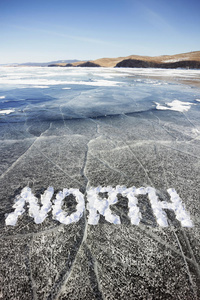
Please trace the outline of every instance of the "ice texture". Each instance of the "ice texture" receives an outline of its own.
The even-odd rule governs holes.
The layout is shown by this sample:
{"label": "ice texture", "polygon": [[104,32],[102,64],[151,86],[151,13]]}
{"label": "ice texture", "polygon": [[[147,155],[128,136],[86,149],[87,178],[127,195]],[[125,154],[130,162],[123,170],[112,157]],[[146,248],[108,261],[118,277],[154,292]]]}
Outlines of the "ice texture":
{"label": "ice texture", "polygon": [[56,85],[62,85],[62,84],[66,85],[68,84],[73,85],[77,85],[96,86],[102,87],[105,86],[116,86],[120,84],[120,82],[116,81],[101,80],[87,81],[72,81],[74,80],[69,81],[53,80],[41,79],[37,81],[38,80],[30,79],[14,79],[16,80],[10,79],[6,79],[2,78],[1,80],[0,78],[0,84],[11,85],[11,84],[20,85],[32,85],[33,88],[48,88],[49,86]]}
{"label": "ice texture", "polygon": [[[199,197],[200,175],[199,171],[200,127],[199,111],[200,107],[200,70],[125,69],[43,68],[14,68],[0,68],[0,95],[6,97],[0,99],[0,110],[15,110],[10,114],[0,114],[0,233],[1,237],[0,250],[1,255],[0,270],[0,299],[31,299],[69,299],[73,300],[82,299],[200,299],[200,229],[200,206]],[[64,188],[74,188],[84,193],[85,204],[86,208],[78,222],[66,225],[52,218],[52,210],[58,198],[59,211],[64,213],[64,218],[70,217],[71,213],[77,212],[78,203],[74,195],[68,195],[62,200],[56,196]],[[42,223],[35,224],[34,218],[29,216],[29,202],[24,199],[28,191],[21,195],[21,189],[28,185],[36,199],[32,203],[37,203],[35,212],[39,212],[42,206],[40,195],[51,185],[55,191],[51,199],[51,209]],[[116,203],[108,205],[109,192],[97,194],[99,198],[97,202],[103,213],[109,207],[112,214],[109,218],[119,216],[121,224],[110,223],[93,206],[92,200],[96,197],[96,192],[92,191],[91,203],[88,203],[87,192],[90,186],[94,188],[111,186]],[[172,108],[166,104],[171,103],[176,99],[192,104],[189,110],[183,112],[169,109],[165,110],[156,109],[155,102],[165,107]],[[102,79],[110,82],[110,86],[100,86],[80,84],[80,82],[97,82]],[[96,225],[88,225],[88,214],[87,205],[91,204],[91,219]],[[154,188],[148,191],[155,209],[153,211],[146,187]],[[3,83],[2,77],[9,79],[9,84]],[[157,216],[161,224],[169,226],[160,226],[157,222]],[[112,81],[120,83],[111,87]],[[78,84],[63,84],[72,81]],[[21,78],[21,85],[16,84]],[[168,192],[169,187],[175,189]]]}

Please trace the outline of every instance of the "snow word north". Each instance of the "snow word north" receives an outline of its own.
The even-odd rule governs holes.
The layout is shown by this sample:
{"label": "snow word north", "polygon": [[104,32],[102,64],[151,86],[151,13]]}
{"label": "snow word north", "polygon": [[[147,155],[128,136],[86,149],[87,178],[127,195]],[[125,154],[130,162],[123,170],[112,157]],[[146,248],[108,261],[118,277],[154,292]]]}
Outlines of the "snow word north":
{"label": "snow word north", "polygon": [[[19,216],[25,212],[25,206],[27,203],[29,216],[33,218],[36,224],[41,224],[47,217],[51,211],[53,219],[67,225],[79,221],[87,208],[88,212],[87,221],[89,225],[97,225],[100,219],[100,215],[104,216],[106,221],[113,224],[121,224],[120,217],[112,212],[111,205],[117,204],[119,193],[122,197],[126,197],[128,201],[128,216],[132,225],[139,225],[142,217],[138,204],[139,199],[138,195],[146,195],[150,204],[158,226],[165,227],[169,226],[166,210],[170,210],[174,212],[176,218],[180,223],[182,227],[193,227],[193,225],[189,215],[185,208],[185,207],[175,189],[171,188],[167,190],[167,192],[170,198],[170,202],[165,201],[161,201],[156,193],[156,189],[151,187],[143,187],[137,188],[133,187],[127,188],[119,185],[114,188],[109,186],[107,187],[91,187],[87,189],[85,194],[86,196],[77,189],[71,188],[69,189],[65,188],[54,196],[54,187],[48,187],[39,200],[32,192],[30,187],[23,188],[20,195],[16,196],[13,207],[14,211],[6,215],[5,224],[15,226]],[[70,214],[63,210],[63,205],[69,195],[73,195],[76,201],[75,211]],[[106,197],[102,196],[106,193]],[[87,203],[85,200],[86,197]]]}

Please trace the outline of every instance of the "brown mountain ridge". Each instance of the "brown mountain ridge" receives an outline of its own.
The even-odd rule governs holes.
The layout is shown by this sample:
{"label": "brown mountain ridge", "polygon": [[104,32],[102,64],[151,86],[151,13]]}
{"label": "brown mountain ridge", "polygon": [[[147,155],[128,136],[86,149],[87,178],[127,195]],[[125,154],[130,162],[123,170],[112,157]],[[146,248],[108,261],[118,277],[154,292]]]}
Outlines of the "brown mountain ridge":
{"label": "brown mountain ridge", "polygon": [[191,52],[178,54],[174,55],[151,56],[147,56],[131,55],[126,57],[108,58],[102,58],[85,62],[86,61],[80,61],[69,64],[60,63],[51,65],[48,66],[73,67],[121,67],[128,68],[126,67],[133,68],[177,68],[196,69],[200,69],[200,51],[194,51],[196,52]]}

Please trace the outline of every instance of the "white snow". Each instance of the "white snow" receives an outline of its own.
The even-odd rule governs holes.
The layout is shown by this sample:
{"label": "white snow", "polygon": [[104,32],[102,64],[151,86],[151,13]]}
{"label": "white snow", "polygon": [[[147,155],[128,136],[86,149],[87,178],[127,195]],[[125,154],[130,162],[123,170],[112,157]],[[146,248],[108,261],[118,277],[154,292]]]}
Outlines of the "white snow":
{"label": "white snow", "polygon": [[43,88],[41,89],[45,88],[49,88],[49,86],[43,85],[36,85],[32,87],[35,88]]}
{"label": "white snow", "polygon": [[142,194],[146,193],[146,192],[140,189],[137,189],[134,187],[126,189],[126,187],[122,192],[122,194],[123,196],[128,198],[128,203],[129,211],[128,215],[131,221],[131,224],[135,225],[139,225],[141,218],[142,218],[141,213],[139,210],[139,207],[137,206],[138,202],[138,200],[136,197],[136,195]]}
{"label": "white snow", "polygon": [[174,211],[176,215],[177,220],[180,221],[181,225],[184,227],[193,227],[193,225],[189,215],[186,211],[184,204],[183,204],[181,199],[173,187],[167,190],[171,198],[172,203],[162,202],[162,207],[165,209],[170,209]]}
{"label": "white snow", "polygon": [[146,190],[147,193],[150,201],[153,212],[156,218],[157,223],[162,227],[166,227],[168,226],[167,217],[166,213],[163,211],[162,206],[162,202],[158,200],[158,196],[156,195],[156,191],[155,189],[151,187],[147,187]]}
{"label": "white snow", "polygon": [[167,63],[171,63],[175,62],[184,61],[188,59],[188,57],[181,57],[183,58],[172,59],[164,60],[161,62]]}
{"label": "white snow", "polygon": [[12,113],[13,112],[15,111],[11,109],[9,110],[0,110],[0,114],[4,114],[3,115]]}
{"label": "white snow", "polygon": [[100,86],[98,87],[105,86],[116,86],[121,83],[120,82],[114,81],[104,80],[84,81],[66,81],[56,80],[48,79],[50,80],[42,79],[18,79],[7,79],[1,78],[0,80],[0,84],[15,85],[33,85],[33,87],[41,87],[39,84],[42,84],[42,89],[44,86],[57,85],[64,85],[62,84],[71,85],[79,85],[96,86]]}
{"label": "white snow", "polygon": [[[117,195],[121,190],[119,186],[115,188],[109,187],[111,186],[106,187],[102,187],[100,186],[96,188],[91,187],[87,192],[87,199],[88,201],[87,208],[89,212],[88,220],[88,224],[94,225],[98,224],[100,216],[100,214],[104,216],[107,221],[114,224],[121,224],[120,217],[114,214],[113,214],[110,208],[110,205],[116,204],[118,202]],[[99,193],[104,193],[107,192],[108,194],[108,198],[104,198],[102,199],[99,195]]]}
{"label": "white snow", "polygon": [[164,106],[159,103],[155,102],[156,106],[156,109],[161,110],[170,110],[182,112],[187,111],[192,107],[190,106],[194,104],[189,102],[184,102],[177,100],[173,100],[172,102],[168,103],[165,104],[168,106]]}
{"label": "white snow", "polygon": [[38,204],[38,199],[30,192],[27,200],[25,201],[29,203],[29,215],[34,218],[35,223],[38,224],[42,223],[45,219],[46,218],[48,213],[51,209],[52,203],[51,204],[51,199],[53,195],[54,191],[53,187],[49,187],[44,193],[45,194],[41,195],[41,202],[42,206],[40,209],[40,206]]}
{"label": "white snow", "polygon": [[171,59],[162,61],[164,63],[171,63],[181,61],[177,59]]}
{"label": "white snow", "polygon": [[183,78],[188,80],[195,79],[200,79],[200,70],[192,69],[174,69],[148,68],[117,68],[116,71],[119,72],[131,75],[132,76],[153,76],[160,77]]}
{"label": "white snow", "polygon": [[[90,187],[87,191],[87,208],[89,212],[88,219],[88,224],[93,225],[97,225],[99,221],[100,215],[104,216],[106,221],[113,224],[121,224],[120,217],[116,215],[111,211],[110,206],[116,204],[118,201],[117,195],[120,194],[124,197],[128,197],[128,204],[129,210],[128,215],[133,225],[139,225],[142,216],[138,206],[137,207],[138,202],[137,195],[147,195],[150,202],[153,213],[159,226],[164,227],[168,227],[168,222],[166,212],[163,210],[173,210],[176,216],[176,219],[180,222],[183,227],[193,227],[193,225],[189,215],[186,211],[181,199],[173,187],[167,190],[170,197],[171,202],[160,201],[156,193],[155,188],[149,187],[146,188],[142,187],[138,188],[132,187],[128,188],[119,185],[114,188],[110,186],[104,187]],[[22,190],[20,195],[16,197],[14,206],[15,211],[7,215],[5,221],[6,225],[10,225],[15,226],[19,215],[22,215],[25,211],[24,207],[26,202],[29,207],[29,216],[33,217],[36,224],[42,223],[46,218],[51,209],[52,211],[53,218],[61,223],[67,225],[79,221],[82,216],[85,209],[85,202],[84,195],[77,189],[69,189],[65,188],[57,193],[56,198],[53,202],[53,206],[51,201],[54,191],[53,187],[48,188],[41,197],[41,208],[38,203],[38,199],[34,195],[29,187],[26,187]],[[77,203],[75,212],[68,215],[68,213],[62,210],[63,200],[71,194],[74,195]],[[107,193],[108,198],[102,198],[99,193]]]}
{"label": "white snow", "polygon": [[16,197],[16,202],[13,206],[14,209],[15,207],[15,211],[7,215],[5,222],[7,226],[8,225],[15,226],[19,215],[22,215],[25,210],[24,211],[25,200],[26,202],[26,197],[27,187],[25,187],[22,191],[20,195]]}
{"label": "white snow", "polygon": [[64,84],[79,85],[96,86],[102,87],[105,86],[116,86],[121,83],[116,81],[102,80],[96,80],[92,81],[65,81],[61,83]]}
{"label": "white snow", "polygon": [[[53,85],[65,85],[67,86],[71,84],[84,85],[100,87],[110,87],[122,85],[123,87],[124,81],[121,82],[121,77],[126,76],[131,76],[135,77],[135,80],[141,80],[136,77],[141,76],[145,76],[151,78],[157,76],[173,78],[183,78],[187,80],[191,80],[200,78],[200,70],[169,69],[140,68],[69,68],[57,68],[53,69],[36,67],[29,68],[29,69],[21,67],[19,68],[13,68],[11,67],[6,69],[1,67],[0,69],[4,75],[5,72],[6,76],[0,76],[0,84],[5,85],[20,86],[20,88],[28,87],[43,88],[47,88]],[[160,85],[160,83],[156,83],[152,81],[152,84]],[[120,80],[112,80],[115,78],[120,78]],[[87,77],[86,81],[82,80]]]}
{"label": "white snow", "polygon": [[167,216],[163,209],[166,209],[173,210],[176,216],[176,219],[180,222],[183,227],[193,227],[192,221],[191,221],[190,217],[186,211],[181,199],[177,193],[176,193],[175,189],[171,188],[167,190],[170,196],[171,203],[169,202],[163,201],[159,201],[157,194],[156,196],[156,191],[155,189],[151,187],[147,187],[146,190],[147,193],[150,201],[153,212],[156,218],[158,224],[162,227],[167,227],[168,225]]}
{"label": "white snow", "polygon": [[[77,189],[72,189],[74,188],[68,189],[65,188],[56,195],[56,200],[55,198],[53,207],[52,215],[53,213],[53,218],[61,223],[65,224],[65,225],[69,224],[73,222],[78,222],[79,220],[82,216],[85,209],[85,204],[84,195]],[[77,203],[76,208],[76,212],[72,213],[73,214],[67,215],[62,209],[63,200],[70,194],[74,195]]]}
{"label": "white snow", "polygon": [[5,99],[5,96],[0,96],[0,99]]}
{"label": "white snow", "polygon": [[22,190],[20,195],[16,197],[15,203],[13,206],[14,209],[15,207],[15,211],[9,214],[5,220],[6,224],[6,225],[10,225],[15,226],[16,223],[19,215],[22,215],[25,210],[24,209],[25,202],[29,204],[29,216],[33,217],[36,224],[42,223],[45,219],[46,218],[48,213],[51,209],[52,204],[51,201],[50,201],[53,195],[54,191],[53,187],[48,187],[48,188],[41,197],[41,201],[42,207],[40,208],[38,204],[38,200],[34,195],[29,187],[26,187]]}

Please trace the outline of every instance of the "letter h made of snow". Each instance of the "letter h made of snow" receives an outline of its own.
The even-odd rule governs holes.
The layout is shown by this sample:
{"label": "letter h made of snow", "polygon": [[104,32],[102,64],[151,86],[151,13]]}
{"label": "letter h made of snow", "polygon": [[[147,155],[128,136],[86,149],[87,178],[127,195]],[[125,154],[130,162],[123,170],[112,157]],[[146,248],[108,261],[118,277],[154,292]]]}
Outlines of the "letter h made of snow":
{"label": "letter h made of snow", "polygon": [[160,201],[159,200],[157,194],[156,196],[156,191],[155,189],[151,187],[147,187],[146,190],[147,193],[151,204],[152,209],[157,221],[158,225],[162,226],[163,227],[167,227],[168,225],[167,216],[164,210],[165,209],[173,210],[176,216],[176,219],[180,222],[183,227],[193,227],[193,225],[189,215],[186,211],[186,210],[181,200],[181,199],[175,190],[175,189],[171,188],[167,190],[168,194],[170,195],[171,201],[172,202]]}

